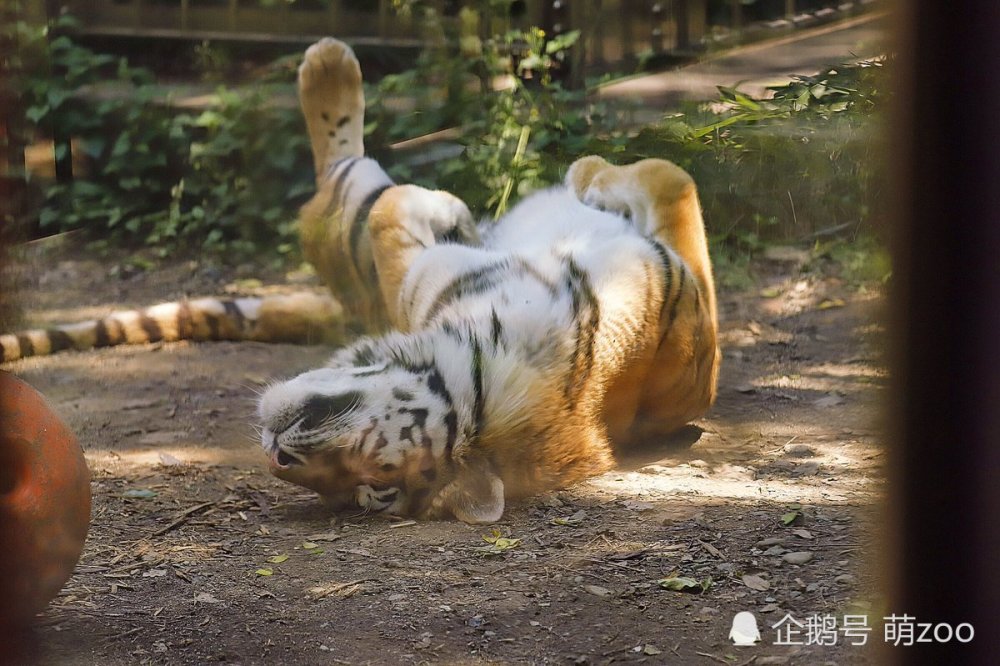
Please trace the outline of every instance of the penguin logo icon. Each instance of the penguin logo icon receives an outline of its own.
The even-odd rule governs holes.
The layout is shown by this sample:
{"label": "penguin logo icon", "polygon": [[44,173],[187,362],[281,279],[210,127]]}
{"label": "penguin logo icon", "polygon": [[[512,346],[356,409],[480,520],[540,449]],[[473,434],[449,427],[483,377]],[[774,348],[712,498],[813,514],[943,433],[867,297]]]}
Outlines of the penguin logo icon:
{"label": "penguin logo icon", "polygon": [[751,646],[761,639],[756,618],[751,612],[744,611],[738,613],[734,616],[732,626],[729,637],[736,646]]}

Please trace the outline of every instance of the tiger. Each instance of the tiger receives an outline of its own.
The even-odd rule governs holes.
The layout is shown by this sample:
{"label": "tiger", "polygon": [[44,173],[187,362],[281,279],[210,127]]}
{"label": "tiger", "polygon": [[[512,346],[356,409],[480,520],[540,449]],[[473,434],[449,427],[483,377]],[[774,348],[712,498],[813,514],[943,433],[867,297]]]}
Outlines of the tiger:
{"label": "tiger", "polygon": [[395,183],[375,160],[364,156],[364,102],[361,69],[351,47],[331,37],[310,45],[298,70],[298,91],[313,154],[318,192],[300,211],[302,250],[345,308],[381,330],[338,349],[326,365],[270,385],[257,401],[261,443],[274,476],[314,491],[331,507],[423,519],[457,519],[474,525],[497,522],[510,502],[569,485],[613,468],[615,451],[667,435],[704,414],[714,402],[720,360],[715,290],[701,207],[693,178],[676,164],[656,158],[618,167],[597,156],[582,157],[569,166],[563,184],[530,194],[497,221],[475,221],[465,203],[448,192]]}
{"label": "tiger", "polygon": [[115,311],[98,319],[0,335],[0,363],[72,350],[80,351],[121,345],[172,342],[180,340],[201,341],[231,340],[236,341],[343,344],[347,340],[346,322],[342,304],[329,294],[302,291],[294,293],[230,298],[207,297],[162,303],[145,308]]}

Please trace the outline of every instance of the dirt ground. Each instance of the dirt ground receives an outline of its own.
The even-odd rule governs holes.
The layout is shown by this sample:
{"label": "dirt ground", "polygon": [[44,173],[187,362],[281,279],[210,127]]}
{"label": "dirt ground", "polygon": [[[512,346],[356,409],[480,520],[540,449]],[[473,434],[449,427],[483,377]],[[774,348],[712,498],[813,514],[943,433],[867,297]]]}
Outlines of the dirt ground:
{"label": "dirt ground", "polygon": [[[724,358],[717,406],[678,441],[623,456],[617,470],[582,484],[512,506],[494,529],[455,522],[418,523],[330,513],[311,494],[272,478],[251,429],[256,388],[318,365],[331,353],[327,348],[247,343],[161,344],[56,355],[4,366],[40,390],[79,437],[92,471],[93,515],[89,539],[74,575],[28,636],[29,649],[14,661],[41,664],[543,664],[871,664],[874,646],[883,643],[878,619],[884,610],[875,566],[884,459],[876,413],[886,377],[881,365],[878,291],[847,286],[831,267],[801,272],[798,252],[756,264],[754,289],[720,292]],[[149,271],[121,270],[119,262],[84,258],[67,250],[40,252],[34,249],[20,275],[19,297],[29,323],[63,322],[180,297],[310,283],[300,275],[261,275],[257,267],[221,268],[193,261],[173,261]],[[763,639],[754,647],[736,647],[728,637],[737,611],[754,613]],[[687,577],[700,584],[695,592],[666,589],[660,580]],[[843,615],[865,616],[870,633],[843,631]],[[834,616],[839,630],[816,630],[821,616]],[[777,621],[795,630],[779,646]]]}

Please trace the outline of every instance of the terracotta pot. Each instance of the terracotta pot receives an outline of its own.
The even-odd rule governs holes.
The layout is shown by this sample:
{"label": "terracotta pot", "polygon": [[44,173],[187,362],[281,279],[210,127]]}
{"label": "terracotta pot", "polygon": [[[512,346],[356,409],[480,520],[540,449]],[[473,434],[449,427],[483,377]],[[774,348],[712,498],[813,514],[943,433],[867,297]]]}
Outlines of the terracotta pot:
{"label": "terracotta pot", "polygon": [[80,556],[89,526],[91,499],[88,467],[76,438],[58,418],[37,391],[11,374],[0,371],[0,626],[9,628],[25,625],[53,598],[68,579]]}

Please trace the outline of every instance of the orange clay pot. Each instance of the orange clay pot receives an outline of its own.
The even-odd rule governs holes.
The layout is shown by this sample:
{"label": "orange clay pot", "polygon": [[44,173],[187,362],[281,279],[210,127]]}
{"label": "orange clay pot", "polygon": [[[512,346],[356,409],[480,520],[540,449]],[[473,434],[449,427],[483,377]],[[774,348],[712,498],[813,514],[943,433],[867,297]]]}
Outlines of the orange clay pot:
{"label": "orange clay pot", "polygon": [[82,451],[74,436],[52,411],[38,392],[11,374],[0,371],[0,628],[12,628],[30,623],[34,615],[52,599],[68,579],[81,553],[89,526],[91,497],[88,471]]}

